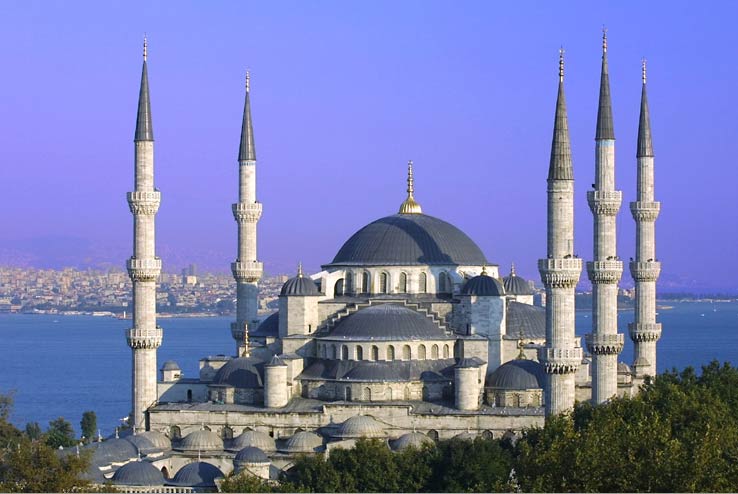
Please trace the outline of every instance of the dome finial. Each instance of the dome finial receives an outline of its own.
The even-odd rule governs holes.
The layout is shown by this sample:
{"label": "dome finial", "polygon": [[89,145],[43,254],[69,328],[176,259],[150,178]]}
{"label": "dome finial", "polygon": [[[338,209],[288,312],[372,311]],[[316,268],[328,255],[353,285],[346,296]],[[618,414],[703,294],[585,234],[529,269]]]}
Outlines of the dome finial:
{"label": "dome finial", "polygon": [[523,340],[523,332],[522,328],[520,328],[518,336],[519,336],[519,340],[518,344],[519,352],[517,359],[526,359],[525,353],[524,352],[524,348],[525,344]]}
{"label": "dome finial", "polygon": [[147,61],[147,45],[148,45],[147,41],[147,37],[146,33],[144,33],[143,48],[143,58],[144,62]]}
{"label": "dome finial", "polygon": [[641,63],[642,61],[642,83],[645,85],[647,81],[647,62],[646,58],[642,58]]}
{"label": "dome finial", "polygon": [[302,264],[301,260],[298,264],[297,276],[300,278],[304,277],[303,276],[303,271]]}
{"label": "dome finial", "polygon": [[511,263],[510,274],[512,276],[516,276],[515,266],[514,262]]}
{"label": "dome finial", "polygon": [[407,198],[402,204],[399,211],[400,214],[418,214],[422,213],[421,207],[414,199],[414,186],[413,163],[411,159],[408,162],[407,187]]}
{"label": "dome finial", "polygon": [[560,82],[563,82],[564,78],[564,54],[565,52],[562,45],[559,50],[559,78]]}
{"label": "dome finial", "polygon": [[487,276],[487,274],[486,265],[484,265],[483,264],[482,269],[481,275],[483,276]]}

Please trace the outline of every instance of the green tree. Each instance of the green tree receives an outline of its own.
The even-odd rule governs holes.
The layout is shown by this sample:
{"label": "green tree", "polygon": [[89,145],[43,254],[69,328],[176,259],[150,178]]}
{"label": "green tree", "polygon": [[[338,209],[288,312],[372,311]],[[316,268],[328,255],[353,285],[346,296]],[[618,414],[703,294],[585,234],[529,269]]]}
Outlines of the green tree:
{"label": "green tree", "polygon": [[87,442],[90,442],[95,435],[95,433],[97,430],[97,419],[96,415],[94,411],[85,411],[82,416],[80,424],[81,428],[82,434],[86,439]]}
{"label": "green tree", "polygon": [[333,464],[326,461],[325,455],[311,456],[304,455],[297,458],[294,465],[290,470],[283,480],[283,484],[288,484],[294,486],[296,490],[308,492],[340,492],[342,484],[339,472],[334,468]]}
{"label": "green tree", "polygon": [[38,422],[28,422],[25,427],[25,433],[28,438],[32,440],[38,440],[42,438],[43,433],[41,428]]}
{"label": "green tree", "polygon": [[473,441],[451,440],[438,443],[438,453],[432,468],[432,476],[429,487],[429,491],[446,492],[506,492],[510,490],[509,480],[512,467],[512,456],[510,452],[503,448],[500,440],[477,438]]}
{"label": "green tree", "polygon": [[49,427],[46,434],[46,444],[53,448],[74,446],[77,443],[72,425],[62,417],[60,417],[49,422]]}
{"label": "green tree", "polygon": [[74,490],[90,491],[90,483],[79,478],[87,470],[89,463],[89,453],[78,456],[72,453],[63,455],[59,455],[54,449],[41,442],[33,442],[24,438],[21,442],[2,451],[2,458],[0,462],[0,492],[68,492]]}

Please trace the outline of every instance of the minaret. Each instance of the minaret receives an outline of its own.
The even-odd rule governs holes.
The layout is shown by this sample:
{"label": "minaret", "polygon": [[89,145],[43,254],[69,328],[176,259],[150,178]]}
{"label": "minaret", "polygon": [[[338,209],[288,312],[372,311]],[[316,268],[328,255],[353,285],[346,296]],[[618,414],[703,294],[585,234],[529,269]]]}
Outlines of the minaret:
{"label": "minaret", "polygon": [[603,29],[602,61],[601,78],[595,144],[595,177],[594,190],[587,191],[587,199],[594,218],[594,248],[593,261],[587,263],[587,273],[592,284],[593,296],[592,319],[592,333],[587,335],[585,340],[588,350],[593,355],[592,396],[593,403],[605,402],[617,394],[617,358],[623,347],[624,335],[618,333],[617,322],[617,306],[618,284],[621,278],[623,266],[617,255],[616,234],[616,216],[622,203],[622,192],[615,189],[615,140],[609,82],[606,31]]}
{"label": "minaret", "polygon": [[161,259],[155,256],[155,215],[160,205],[160,192],[154,187],[154,144],[147,71],[147,41],[144,37],[143,65],[135,135],[135,190],[127,194],[128,203],[134,219],[134,236],[133,255],[127,262],[127,267],[133,286],[133,327],[127,330],[127,341],[132,350],[132,389],[133,413],[130,423],[136,430],[147,430],[145,411],[157,401],[157,348],[161,345],[163,332],[156,322],[156,283],[161,271]]}
{"label": "minaret", "polygon": [[575,373],[582,360],[582,350],[575,335],[575,288],[581,273],[582,261],[574,256],[574,207],[573,203],[574,187],[573,169],[564,91],[564,67],[563,50],[560,49],[558,94],[547,185],[547,258],[539,260],[538,265],[541,278],[546,290],[546,346],[539,350],[539,358],[548,376],[545,391],[545,415],[554,415],[571,410],[575,401]]}
{"label": "minaret", "polygon": [[247,71],[245,101],[239,153],[239,202],[232,205],[233,214],[238,226],[238,239],[237,260],[231,264],[232,272],[237,284],[237,311],[236,322],[231,324],[231,332],[236,344],[236,356],[248,356],[248,329],[257,324],[258,296],[258,283],[263,273],[263,264],[257,260],[257,223],[262,213],[262,204],[256,201],[256,159],[250,100],[250,76]]}
{"label": "minaret", "polygon": [[642,64],[642,92],[637,147],[638,170],[637,175],[637,202],[630,202],[630,208],[636,223],[636,258],[630,265],[631,274],[636,284],[635,322],[629,325],[630,336],[634,343],[634,370],[637,377],[656,376],[656,343],[661,335],[661,324],[656,322],[656,282],[660,273],[661,263],[656,260],[655,249],[655,223],[660,211],[660,202],[654,200],[654,158],[646,84],[646,64],[645,59]]}

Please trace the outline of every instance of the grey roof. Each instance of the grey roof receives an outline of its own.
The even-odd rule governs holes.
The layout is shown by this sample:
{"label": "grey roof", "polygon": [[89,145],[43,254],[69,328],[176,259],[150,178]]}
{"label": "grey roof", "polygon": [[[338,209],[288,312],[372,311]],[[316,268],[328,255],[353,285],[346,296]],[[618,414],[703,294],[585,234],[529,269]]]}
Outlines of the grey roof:
{"label": "grey roof", "polygon": [[618,374],[631,374],[631,368],[626,363],[622,362],[618,362],[617,371]]}
{"label": "grey roof", "polygon": [[603,49],[601,75],[599,99],[597,122],[596,135],[595,139],[599,140],[606,139],[615,139],[612,110],[608,67],[607,52],[606,47]]}
{"label": "grey roof", "polygon": [[162,486],[165,480],[161,471],[147,461],[134,461],[120,467],[114,474],[112,478],[113,484],[131,486]]}
{"label": "grey roof", "polygon": [[224,477],[222,471],[212,464],[205,462],[194,462],[186,465],[179,470],[171,481],[166,484],[184,487],[215,487],[215,478]]}
{"label": "grey roof", "polygon": [[143,64],[138,104],[138,109],[134,141],[154,141],[150,102],[148,76],[147,73],[147,63],[145,59]]}
{"label": "grey roof", "polygon": [[502,284],[496,279],[486,274],[482,274],[473,277],[466,282],[461,291],[461,295],[488,296],[502,296],[505,294],[505,290]]}
{"label": "grey roof", "polygon": [[574,180],[571,149],[569,135],[567,113],[564,89],[563,76],[561,76],[559,82],[554,125],[548,179],[549,180]]}
{"label": "grey roof", "polygon": [[238,388],[257,388],[263,386],[263,367],[264,363],[252,357],[241,357],[232,359],[222,367],[218,371],[213,379],[213,384],[222,385],[229,385]]}
{"label": "grey roof", "polygon": [[279,325],[279,312],[274,312],[263,320],[258,326],[255,331],[249,332],[249,336],[258,337],[278,337]]}
{"label": "grey roof", "polygon": [[506,390],[522,390],[543,388],[545,383],[545,372],[543,366],[538,362],[532,360],[520,359],[516,359],[507,362],[499,367],[490,374],[487,378],[486,386]]}
{"label": "grey roof", "polygon": [[487,264],[485,257],[477,245],[464,233],[453,225],[437,218],[423,214],[397,214],[379,219],[365,226],[351,236],[343,245],[329,266],[340,265],[482,265]]}
{"label": "grey roof", "polygon": [[285,441],[279,450],[286,453],[308,453],[317,451],[323,444],[323,440],[321,436],[313,432],[301,431],[296,433]]}
{"label": "grey roof", "polygon": [[410,433],[406,433],[399,438],[391,442],[391,448],[395,451],[400,451],[411,447],[419,449],[426,444],[432,444],[433,440],[428,436],[419,432],[414,432]]}
{"label": "grey roof", "polygon": [[276,451],[276,446],[274,438],[265,433],[257,431],[245,431],[231,441],[227,449],[235,452],[247,447],[256,447],[263,451]]}
{"label": "grey roof", "polygon": [[514,273],[512,273],[503,278],[503,282],[505,291],[508,295],[531,295],[535,292],[531,288],[529,282],[523,278]]}
{"label": "grey roof", "polygon": [[157,448],[163,451],[171,450],[171,442],[169,438],[164,434],[160,432],[156,431],[144,431],[146,432],[139,433],[138,436],[144,437],[150,441]]}
{"label": "grey roof", "polygon": [[506,337],[515,339],[519,338],[522,330],[522,335],[524,339],[541,339],[545,338],[546,334],[545,328],[546,324],[544,308],[513,301],[507,303],[506,326]]}
{"label": "grey roof", "polygon": [[181,370],[179,366],[176,362],[172,360],[165,361],[162,367],[161,370],[165,371],[180,370]]}
{"label": "grey roof", "polygon": [[250,91],[247,74],[247,83],[244,106],[242,126],[239,153],[239,161],[253,161],[256,159],[253,128],[253,124],[251,114],[250,95]]}
{"label": "grey roof", "polygon": [[481,359],[477,357],[472,357],[470,358],[461,358],[455,366],[457,368],[478,368],[487,363]]}
{"label": "grey roof", "polygon": [[280,292],[280,296],[318,296],[320,293],[316,284],[311,278],[298,274],[298,275],[287,280],[282,287]]}
{"label": "grey roof", "polygon": [[267,365],[265,366],[273,367],[277,367],[277,366],[281,367],[285,367],[288,365],[284,363],[284,362],[278,355],[274,355]]}
{"label": "grey roof", "polygon": [[342,439],[363,438],[379,438],[385,436],[385,426],[369,415],[356,415],[343,422],[334,436]]}
{"label": "grey roof", "polygon": [[242,449],[238,452],[234,458],[234,463],[238,462],[241,463],[270,463],[270,461],[266,454],[260,449],[256,447],[250,446]]}
{"label": "grey roof", "polygon": [[638,135],[637,144],[637,157],[654,157],[650,119],[650,115],[647,97],[647,92],[645,80],[644,81],[642,87],[641,103],[640,110]]}
{"label": "grey roof", "polygon": [[222,451],[224,448],[223,441],[219,435],[214,432],[207,430],[198,430],[190,433],[184,437],[176,449],[184,451]]}
{"label": "grey roof", "polygon": [[401,340],[440,339],[447,338],[446,333],[429,317],[412,309],[400,305],[387,303],[367,307],[345,317],[339,321],[329,335],[332,338],[339,338],[347,340]]}
{"label": "grey roof", "polygon": [[151,440],[146,437],[142,435],[131,435],[124,438],[131,443],[139,450],[141,454],[146,455],[156,452],[163,451],[157,447]]}
{"label": "grey roof", "polygon": [[444,359],[440,360],[386,361],[317,360],[300,373],[299,379],[334,380],[352,382],[382,382],[433,381],[449,381],[453,375],[454,359]]}
{"label": "grey roof", "polygon": [[108,465],[112,463],[116,463],[125,462],[138,456],[138,451],[134,445],[125,439],[119,438],[106,440],[100,443],[95,443],[92,461],[93,465],[101,466]]}

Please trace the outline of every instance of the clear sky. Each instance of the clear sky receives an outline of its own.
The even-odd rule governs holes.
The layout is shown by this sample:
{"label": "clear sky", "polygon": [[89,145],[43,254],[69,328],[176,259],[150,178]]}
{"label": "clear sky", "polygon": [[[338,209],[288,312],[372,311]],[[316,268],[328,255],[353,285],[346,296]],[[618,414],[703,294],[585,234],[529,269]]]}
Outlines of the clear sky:
{"label": "clear sky", "polygon": [[646,56],[656,163],[656,194],[663,207],[657,226],[657,255],[663,262],[662,287],[697,287],[738,291],[736,187],[738,180],[738,68],[735,29],[737,2],[490,2],[387,1],[357,2],[138,2],[0,1],[0,45],[4,69],[0,84],[0,262],[42,266],[113,264],[122,268],[131,251],[132,221],[125,198],[133,183],[133,137],[144,31],[149,35],[149,71],[156,143],[156,183],[164,198],[157,218],[158,248],[167,270],[176,271],[193,261],[203,269],[226,271],[236,252],[236,225],[229,208],[237,198],[237,157],[246,68],[250,68],[258,164],[257,194],[265,209],[259,225],[259,256],[269,272],[292,271],[300,259],[312,271],[332,259],[344,240],[367,222],[395,212],[404,198],[407,159],[416,162],[416,197],[426,212],[459,226],[506,272],[514,260],[521,275],[538,280],[534,260],[545,255],[546,181],[556,92],[558,48],[566,49],[566,87],[576,180],[576,252],[586,260],[592,257],[592,218],[584,197],[594,175],[594,144],[603,24],[608,27],[610,72],[616,133],[617,185],[625,195],[618,221],[620,256],[626,260],[634,253],[634,223],[626,204],[635,197],[635,151],[640,91],[640,59]]}

